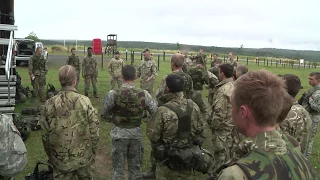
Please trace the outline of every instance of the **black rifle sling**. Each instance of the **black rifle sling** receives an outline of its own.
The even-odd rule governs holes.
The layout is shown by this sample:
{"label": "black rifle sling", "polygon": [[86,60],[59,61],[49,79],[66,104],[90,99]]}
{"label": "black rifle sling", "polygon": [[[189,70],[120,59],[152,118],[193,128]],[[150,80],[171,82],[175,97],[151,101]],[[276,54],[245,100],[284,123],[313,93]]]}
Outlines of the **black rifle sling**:
{"label": "black rifle sling", "polygon": [[178,117],[178,130],[177,135],[176,137],[180,139],[188,139],[191,135],[191,116],[193,108],[191,100],[187,99],[187,105],[186,112],[184,112],[178,107],[168,103],[161,105],[170,109],[176,113]]}

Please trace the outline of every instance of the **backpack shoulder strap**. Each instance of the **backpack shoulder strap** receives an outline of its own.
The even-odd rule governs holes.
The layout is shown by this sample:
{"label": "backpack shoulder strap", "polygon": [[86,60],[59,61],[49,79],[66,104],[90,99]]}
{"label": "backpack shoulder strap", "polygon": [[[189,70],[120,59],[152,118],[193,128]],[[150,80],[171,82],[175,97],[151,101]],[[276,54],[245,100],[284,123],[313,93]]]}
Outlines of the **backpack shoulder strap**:
{"label": "backpack shoulder strap", "polygon": [[178,128],[177,137],[180,139],[186,139],[190,137],[191,133],[191,116],[193,108],[193,105],[191,100],[187,99],[187,105],[186,112],[184,112],[178,107],[168,103],[161,105],[170,109],[176,113],[178,117]]}

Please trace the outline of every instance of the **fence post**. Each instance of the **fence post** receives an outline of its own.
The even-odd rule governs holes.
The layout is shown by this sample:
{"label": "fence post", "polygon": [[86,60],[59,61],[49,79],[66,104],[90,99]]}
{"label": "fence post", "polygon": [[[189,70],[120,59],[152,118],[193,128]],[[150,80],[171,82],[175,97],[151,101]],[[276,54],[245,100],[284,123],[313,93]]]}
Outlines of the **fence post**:
{"label": "fence post", "polygon": [[142,59],[143,55],[142,57],[143,53],[141,51],[141,61]]}
{"label": "fence post", "polygon": [[134,61],[134,51],[131,51],[131,65],[133,65]]}
{"label": "fence post", "polygon": [[269,64],[268,58],[267,61],[267,68]]}
{"label": "fence post", "polygon": [[126,53],[126,62],[128,60],[127,57],[127,50]]}
{"label": "fence post", "polygon": [[226,62],[225,58],[225,54],[224,57],[224,64]]}
{"label": "fence post", "polygon": [[260,62],[260,58],[258,58],[258,65],[258,67],[260,63],[259,62]]}
{"label": "fence post", "polygon": [[264,67],[265,65],[265,57],[264,59]]}
{"label": "fence post", "polygon": [[272,58],[271,60],[271,67],[272,65]]}
{"label": "fence post", "polygon": [[247,56],[247,65],[248,67],[248,62],[249,58]]}
{"label": "fence post", "polygon": [[158,54],[158,72],[160,68],[160,54]]}
{"label": "fence post", "polygon": [[103,52],[101,50],[101,63],[102,67],[101,65],[101,70],[103,70],[104,63],[103,60]]}
{"label": "fence post", "polygon": [[165,63],[165,50],[163,53],[163,60]]}
{"label": "fence post", "polygon": [[85,53],[85,45],[84,47],[84,55]]}

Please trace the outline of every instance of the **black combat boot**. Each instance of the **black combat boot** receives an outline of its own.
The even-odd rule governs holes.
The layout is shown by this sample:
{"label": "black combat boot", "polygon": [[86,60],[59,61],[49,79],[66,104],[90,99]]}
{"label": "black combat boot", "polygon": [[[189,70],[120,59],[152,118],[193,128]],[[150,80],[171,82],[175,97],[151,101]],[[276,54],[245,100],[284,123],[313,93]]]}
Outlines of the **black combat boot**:
{"label": "black combat boot", "polygon": [[143,173],[142,175],[144,179],[156,179],[156,165],[152,165],[152,166],[149,172]]}

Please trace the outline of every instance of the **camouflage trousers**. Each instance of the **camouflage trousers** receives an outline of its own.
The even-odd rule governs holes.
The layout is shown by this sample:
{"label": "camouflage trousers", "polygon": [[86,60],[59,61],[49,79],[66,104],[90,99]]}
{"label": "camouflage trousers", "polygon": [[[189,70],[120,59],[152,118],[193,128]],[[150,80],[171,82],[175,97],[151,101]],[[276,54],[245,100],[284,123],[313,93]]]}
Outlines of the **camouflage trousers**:
{"label": "camouflage trousers", "polygon": [[196,175],[194,171],[192,169],[188,170],[184,170],[176,171],[169,169],[166,165],[162,164],[160,165],[158,165],[156,169],[156,174],[157,180],[198,180],[199,178],[200,177],[196,177]]}
{"label": "camouflage trousers", "polygon": [[141,168],[141,149],[142,143],[141,139],[113,139],[112,142],[112,160],[113,172],[113,176],[112,180],[123,180],[124,178],[124,174],[125,162],[127,161],[128,165],[129,179],[132,180],[140,180],[142,179]]}
{"label": "camouflage trousers", "polygon": [[309,159],[312,153],[313,148],[313,144],[315,136],[316,135],[319,123],[320,122],[314,122],[313,120],[312,125],[312,129],[310,137],[309,142],[306,153],[306,157]]}
{"label": "camouflage trousers", "polygon": [[122,85],[123,81],[121,77],[112,77],[111,80],[111,90],[114,89],[116,84],[118,85],[118,87],[119,89]]}
{"label": "camouflage trousers", "polygon": [[94,170],[94,165],[95,161],[93,158],[87,165],[78,169],[74,171],[69,172],[63,171],[60,170],[54,167],[53,170],[53,179],[56,180],[67,180],[76,179],[76,177],[80,180],[93,180]]}
{"label": "camouflage trousers", "polygon": [[150,80],[146,82],[144,81],[140,81],[140,88],[145,90],[148,91],[151,96],[153,96],[153,90],[154,84],[154,80]]}
{"label": "camouflage trousers", "polygon": [[0,176],[0,180],[1,178],[5,180],[9,179],[13,177],[19,173],[23,170],[27,163],[27,155],[28,154],[20,152],[23,154],[14,153],[8,158],[6,162],[1,162]]}
{"label": "camouflage trousers", "polygon": [[90,84],[90,80],[91,82],[93,87],[93,91],[96,95],[97,91],[97,89],[96,82],[97,84],[97,79],[96,75],[87,75],[84,77],[85,87],[84,92],[87,94],[89,90]]}
{"label": "camouflage trousers", "polygon": [[233,157],[233,153],[232,151],[234,140],[233,142],[234,137],[232,131],[232,129],[228,130],[223,130],[223,131],[217,128],[213,128],[215,129],[212,129],[212,138],[213,144],[212,142],[213,148],[213,154],[215,161],[215,171]]}
{"label": "camouflage trousers", "polygon": [[211,107],[213,103],[214,90],[213,89],[209,89],[208,98],[208,102]]}
{"label": "camouflage trousers", "polygon": [[33,91],[35,92],[33,92],[36,97],[39,97],[40,101],[44,102],[45,101],[46,101],[45,89],[46,81],[46,76],[44,75],[35,75],[35,79],[31,81],[31,85],[33,86]]}
{"label": "camouflage trousers", "polygon": [[77,77],[76,89],[78,89],[78,86],[80,78],[80,72],[79,74],[78,72]]}
{"label": "camouflage trousers", "polygon": [[207,120],[208,113],[207,112],[207,107],[202,97],[201,91],[199,90],[195,90],[193,94],[192,95],[191,99],[198,105],[200,110],[202,114],[204,119]]}

